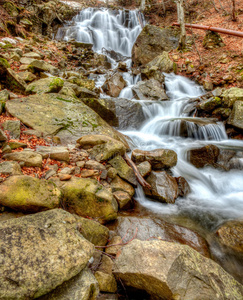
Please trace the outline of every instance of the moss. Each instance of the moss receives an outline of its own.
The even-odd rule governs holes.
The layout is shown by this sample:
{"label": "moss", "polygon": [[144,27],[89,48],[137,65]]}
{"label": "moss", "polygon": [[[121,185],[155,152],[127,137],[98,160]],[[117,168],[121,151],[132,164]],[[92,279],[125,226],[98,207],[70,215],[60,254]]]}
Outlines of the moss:
{"label": "moss", "polygon": [[58,78],[53,78],[50,84],[49,83],[49,87],[62,87],[64,83],[64,81],[60,78],[56,77]]}
{"label": "moss", "polygon": [[5,69],[10,68],[10,65],[6,59],[0,57],[0,69],[3,68]]}

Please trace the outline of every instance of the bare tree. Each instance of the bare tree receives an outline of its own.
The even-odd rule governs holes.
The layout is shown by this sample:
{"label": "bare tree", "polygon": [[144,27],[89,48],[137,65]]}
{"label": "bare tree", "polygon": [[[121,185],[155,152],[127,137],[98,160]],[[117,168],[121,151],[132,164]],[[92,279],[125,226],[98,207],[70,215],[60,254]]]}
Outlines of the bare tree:
{"label": "bare tree", "polygon": [[183,0],[175,0],[177,5],[177,14],[178,22],[180,25],[180,36],[179,45],[178,49],[184,49],[186,44],[186,35],[185,24],[185,20],[184,5]]}
{"label": "bare tree", "polygon": [[232,0],[232,21],[237,21],[237,20],[235,12],[236,11],[235,6],[235,0]]}
{"label": "bare tree", "polygon": [[141,0],[140,6],[140,10],[143,11],[145,10],[145,4],[146,0]]}

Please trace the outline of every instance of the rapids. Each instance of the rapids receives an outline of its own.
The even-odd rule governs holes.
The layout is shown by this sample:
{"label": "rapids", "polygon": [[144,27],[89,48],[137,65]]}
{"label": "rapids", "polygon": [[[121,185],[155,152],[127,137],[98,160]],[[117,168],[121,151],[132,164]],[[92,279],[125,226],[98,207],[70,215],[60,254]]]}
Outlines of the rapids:
{"label": "rapids", "polygon": [[[187,157],[188,150],[201,147],[209,144],[213,144],[222,149],[237,149],[243,152],[243,141],[228,139],[223,123],[209,122],[205,119],[193,118],[183,111],[190,99],[201,96],[205,93],[204,89],[186,78],[172,74],[165,74],[165,86],[169,101],[158,102],[145,100],[139,100],[143,107],[147,120],[138,131],[125,130],[121,132],[132,139],[131,149],[151,150],[159,148],[165,148],[175,150],[178,156],[178,163],[172,170],[174,177],[183,176],[188,182],[191,188],[191,193],[184,198],[178,198],[174,204],[163,204],[146,198],[141,187],[137,187],[135,200],[152,215],[161,218],[198,230],[209,242],[211,251],[216,259],[222,263],[229,271],[234,272],[229,264],[223,263],[224,257],[222,250],[216,247],[212,241],[212,234],[220,224],[227,220],[243,217],[243,180],[242,171],[234,169],[227,172],[210,167],[198,169],[188,162]],[[58,31],[56,38],[67,40],[74,38],[78,41],[93,44],[93,49],[101,54],[103,50],[114,50],[126,58],[127,66],[131,66],[131,53],[132,47],[137,37],[142,30],[138,18],[137,11],[112,11],[105,9],[97,9],[89,8],[80,12],[72,21]],[[127,87],[121,91],[120,97],[126,98],[132,101],[139,101],[133,99],[132,86],[142,79],[139,75],[133,76],[130,71],[122,74],[127,83]],[[187,136],[181,136],[180,127],[181,122],[184,122],[187,132]],[[101,86],[105,79],[105,75],[100,75],[97,81],[97,86]],[[205,122],[204,126],[198,126],[196,122]],[[107,97],[104,93],[101,97]],[[114,61],[113,67],[117,66]]]}

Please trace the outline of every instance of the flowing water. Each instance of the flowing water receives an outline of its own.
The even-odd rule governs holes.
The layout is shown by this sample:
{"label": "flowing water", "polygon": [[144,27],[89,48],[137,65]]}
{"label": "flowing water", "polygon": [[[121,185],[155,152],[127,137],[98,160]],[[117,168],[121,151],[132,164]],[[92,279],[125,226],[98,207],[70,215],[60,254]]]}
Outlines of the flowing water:
{"label": "flowing water", "polygon": [[[177,199],[175,204],[163,204],[146,198],[141,187],[136,190],[136,200],[152,214],[185,224],[190,219],[195,227],[207,237],[207,232],[213,232],[222,223],[226,220],[238,218],[243,216],[243,180],[242,171],[234,169],[227,172],[210,167],[198,169],[188,162],[187,155],[188,150],[201,147],[205,145],[212,144],[224,149],[236,149],[243,152],[243,141],[237,140],[228,140],[223,123],[210,122],[206,119],[192,118],[184,112],[190,99],[201,96],[205,93],[202,88],[186,78],[172,74],[165,74],[165,80],[166,92],[171,100],[160,102],[140,100],[147,120],[139,130],[133,131],[122,131],[133,140],[131,147],[146,150],[151,150],[161,148],[172,149],[177,153],[178,157],[177,165],[172,170],[174,177],[183,176],[188,182],[191,188],[190,194],[186,197]],[[137,11],[111,11],[104,9],[99,10],[90,8],[82,11],[65,27],[59,30],[56,38],[67,40],[73,38],[80,42],[93,43],[93,50],[101,53],[103,49],[116,51],[126,57],[130,57],[133,44],[141,31]],[[131,87],[141,79],[139,75],[135,76],[128,72],[122,74],[127,83],[127,87],[121,91],[121,97],[133,100],[133,93]],[[211,250],[218,259],[224,255],[216,248],[214,248],[209,236],[208,240],[211,244]],[[100,87],[105,78],[103,74],[97,83]],[[181,133],[181,125],[183,121],[186,135]],[[127,65],[131,66],[131,59],[127,59]]]}

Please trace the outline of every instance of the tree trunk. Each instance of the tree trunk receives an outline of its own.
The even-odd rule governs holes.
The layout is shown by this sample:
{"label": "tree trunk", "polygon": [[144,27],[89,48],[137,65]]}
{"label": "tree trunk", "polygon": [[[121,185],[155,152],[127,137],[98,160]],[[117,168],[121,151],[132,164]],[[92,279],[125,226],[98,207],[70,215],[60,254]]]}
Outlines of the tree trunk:
{"label": "tree trunk", "polygon": [[143,11],[145,10],[145,4],[146,0],[141,0],[140,6],[140,10]]}
{"label": "tree trunk", "polygon": [[178,49],[184,50],[186,43],[186,37],[185,22],[185,18],[184,9],[183,0],[176,0],[177,6],[177,12],[178,22],[180,25],[180,36],[179,45]]}
{"label": "tree trunk", "polygon": [[235,0],[232,0],[232,21],[237,21],[235,11]]}

